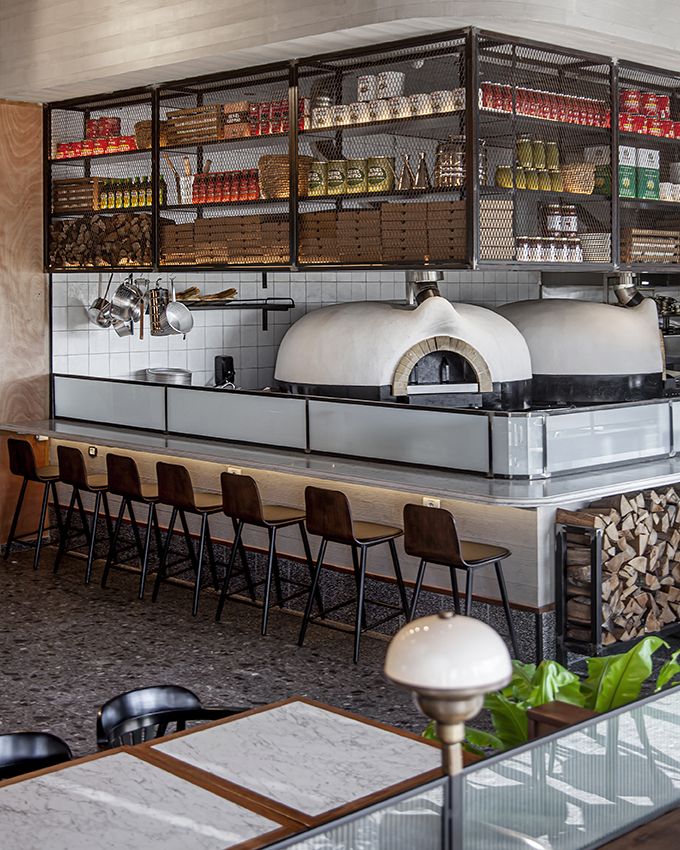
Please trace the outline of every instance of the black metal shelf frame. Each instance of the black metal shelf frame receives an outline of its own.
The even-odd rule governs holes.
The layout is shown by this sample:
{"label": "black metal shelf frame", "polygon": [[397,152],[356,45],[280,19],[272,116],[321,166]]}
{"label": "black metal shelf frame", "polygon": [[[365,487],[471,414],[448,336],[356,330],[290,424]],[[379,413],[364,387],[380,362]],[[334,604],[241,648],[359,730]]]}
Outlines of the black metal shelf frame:
{"label": "black metal shelf frame", "polygon": [[[680,159],[680,140],[619,130],[619,96],[621,89],[634,88],[669,96],[674,117],[680,120],[680,73],[493,32],[468,28],[322,55],[48,104],[44,114],[45,162],[45,266],[48,271],[208,270],[389,269],[428,267],[471,268],[645,270],[680,271],[680,243],[673,262],[632,262],[620,249],[621,238],[633,228],[680,231],[680,205],[655,199],[619,198],[619,144],[660,150],[663,181],[668,179],[669,163]],[[151,209],[102,210],[102,215],[142,212],[152,215],[151,261],[141,266],[49,264],[50,226],[81,215],[85,223],[97,210],[62,210],[52,215],[53,176],[118,176],[127,166],[131,176],[148,167],[155,197]],[[334,253],[322,251],[324,227],[318,226],[319,253],[310,256],[305,250],[310,212],[378,210],[380,205],[448,200],[464,202],[464,249],[452,249],[445,260],[436,259],[424,245],[375,254],[361,247],[362,241],[375,244],[375,229],[363,241],[358,224],[354,236],[358,247],[355,256],[346,247]],[[406,94],[464,88],[465,108],[327,127],[297,129],[299,98],[311,96],[319,81],[329,81],[334,102],[347,104],[357,99],[352,90],[358,76],[407,68]],[[495,165],[502,163],[513,165],[517,139],[523,133],[557,141],[571,159],[589,145],[609,146],[611,195],[505,189],[493,186]],[[229,164],[237,156],[255,166],[260,152],[288,156],[289,197],[217,203],[177,204],[164,156],[190,155],[198,172],[210,158]],[[424,149],[433,187],[421,192],[359,192],[310,196],[299,193],[298,177],[310,150],[319,158],[378,155],[390,150],[416,156]],[[160,146],[160,122],[168,108],[179,104],[195,106],[241,99],[265,100],[272,91],[289,101],[288,133]],[[161,260],[161,226],[167,221],[190,222],[240,214],[268,214],[267,223],[287,224],[287,250],[272,256],[204,254],[202,261]],[[521,262],[516,255],[516,236],[544,236],[541,219],[543,203],[577,204],[583,211],[585,232],[600,228],[612,238],[610,262]],[[52,142],[74,140],[89,117],[110,114],[128,115],[127,133],[140,114],[151,119],[151,149],[55,160]],[[591,126],[522,113],[520,99],[526,89],[604,101],[610,111],[610,127]],[[434,188],[434,146],[451,135],[464,137],[464,186],[446,190]],[[494,215],[504,198],[512,203],[512,230],[499,238],[505,253],[493,243]],[[481,84],[490,79],[509,89],[510,102],[498,110],[481,101]],[[159,206],[159,176],[165,175],[169,197]],[[479,185],[479,164],[488,158],[488,185]],[[396,156],[394,171],[398,180],[401,164]]]}

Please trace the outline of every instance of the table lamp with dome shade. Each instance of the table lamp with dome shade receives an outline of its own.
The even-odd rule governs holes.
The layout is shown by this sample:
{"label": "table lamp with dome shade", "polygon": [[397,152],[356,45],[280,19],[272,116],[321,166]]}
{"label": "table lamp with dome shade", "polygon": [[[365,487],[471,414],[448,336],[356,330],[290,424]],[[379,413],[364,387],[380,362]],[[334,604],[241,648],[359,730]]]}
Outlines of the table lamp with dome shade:
{"label": "table lamp with dome shade", "polygon": [[396,634],[389,645],[384,666],[385,675],[397,685],[412,690],[420,710],[436,722],[437,734],[443,746],[443,761],[445,772],[451,777],[462,769],[462,743],[465,733],[464,724],[481,710],[485,694],[503,688],[510,681],[512,670],[510,655],[504,641],[494,629],[479,620],[442,610],[438,614],[420,618],[409,623]]}

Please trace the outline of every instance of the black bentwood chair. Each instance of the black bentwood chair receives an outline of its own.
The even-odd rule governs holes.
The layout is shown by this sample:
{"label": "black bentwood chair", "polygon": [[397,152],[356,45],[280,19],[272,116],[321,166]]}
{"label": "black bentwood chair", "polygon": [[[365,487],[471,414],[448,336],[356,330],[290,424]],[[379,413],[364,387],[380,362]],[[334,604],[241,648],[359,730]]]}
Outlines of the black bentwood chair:
{"label": "black bentwood chair", "polygon": [[72,753],[68,745],[60,738],[50,733],[38,732],[16,732],[0,734],[0,781],[16,777],[26,773],[43,769],[63,763],[72,759]]}
{"label": "black bentwood chair", "polygon": [[[51,529],[45,527],[45,522],[50,491],[52,495],[58,529],[61,533],[62,525],[60,508],[55,484],[59,481],[59,470],[57,466],[38,467],[32,446],[27,440],[8,438],[9,465],[11,473],[23,479],[5,548],[4,559],[8,559],[14,541],[36,534],[34,561],[33,568],[38,569],[44,532]],[[16,530],[22,508],[28,482],[36,482],[44,487],[38,531],[16,536]]]}
{"label": "black bentwood chair", "polygon": [[228,717],[246,710],[245,708],[222,707],[207,708],[203,706],[199,698],[189,689],[175,685],[160,685],[135,689],[116,696],[102,705],[97,714],[97,743],[100,750],[126,745],[133,745],[168,734],[168,727],[174,725],[175,729],[169,731],[183,731],[189,721],[212,720]]}

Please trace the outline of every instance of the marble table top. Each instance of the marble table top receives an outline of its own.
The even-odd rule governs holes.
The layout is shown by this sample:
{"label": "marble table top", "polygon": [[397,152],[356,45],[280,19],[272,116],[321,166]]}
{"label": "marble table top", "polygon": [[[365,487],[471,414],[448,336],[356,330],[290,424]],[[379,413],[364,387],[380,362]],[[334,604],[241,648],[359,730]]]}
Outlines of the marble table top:
{"label": "marble table top", "polygon": [[257,846],[259,837],[263,845],[286,834],[279,823],[125,752],[120,752],[86,761],[0,788],[0,847],[4,850],[154,850],[224,850],[229,848]]}
{"label": "marble table top", "polygon": [[152,750],[199,768],[227,782],[286,807],[308,824],[336,809],[350,806],[403,783],[434,777],[441,766],[441,751],[425,741],[383,728],[309,702],[298,699],[177,736],[152,746]]}

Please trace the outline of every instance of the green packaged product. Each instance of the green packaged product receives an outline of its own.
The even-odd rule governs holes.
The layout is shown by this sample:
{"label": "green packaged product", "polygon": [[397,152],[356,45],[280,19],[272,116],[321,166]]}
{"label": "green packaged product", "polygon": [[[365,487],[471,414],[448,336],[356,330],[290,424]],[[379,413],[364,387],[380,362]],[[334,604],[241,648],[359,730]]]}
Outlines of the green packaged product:
{"label": "green packaged product", "polygon": [[368,191],[367,176],[367,163],[366,159],[346,159],[346,190],[348,194],[357,193],[364,193]]}
{"label": "green packaged product", "polygon": [[308,195],[313,196],[327,195],[327,162],[319,160],[315,160],[311,163],[308,178]]}
{"label": "green packaged product", "polygon": [[659,199],[659,184],[660,170],[651,168],[638,167],[636,176],[637,184],[637,197],[643,199],[650,199],[654,200]]}
{"label": "green packaged product", "polygon": [[394,189],[395,176],[394,175],[394,166],[395,162],[394,157],[384,156],[372,157],[367,159],[367,183],[369,192],[392,192]]}
{"label": "green packaged product", "polygon": [[347,189],[346,180],[346,160],[329,160],[327,167],[327,195],[345,194]]}

